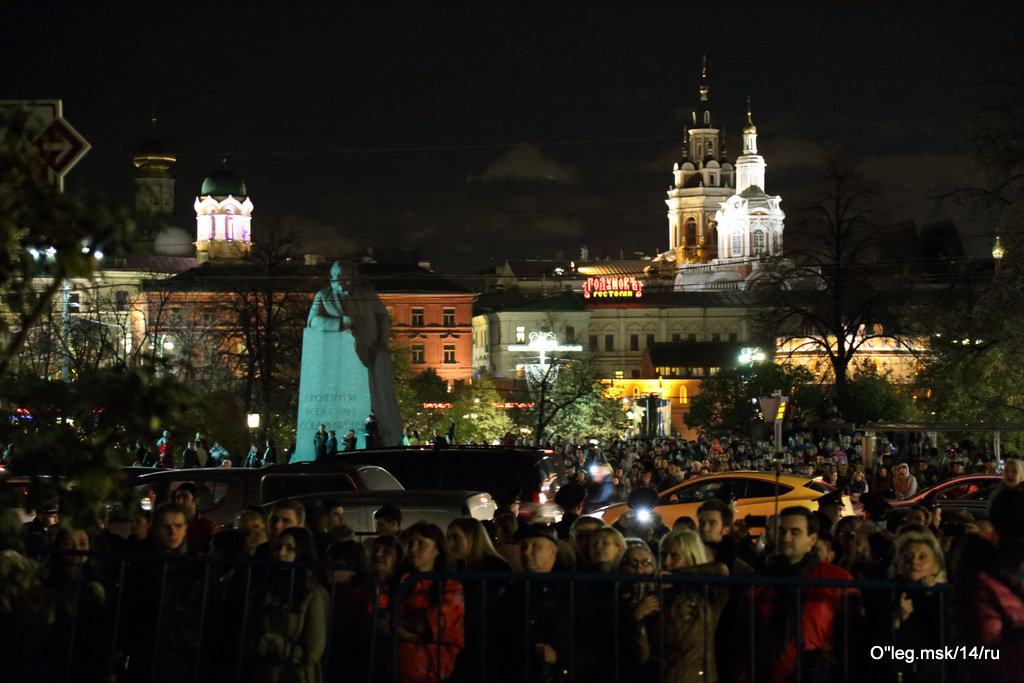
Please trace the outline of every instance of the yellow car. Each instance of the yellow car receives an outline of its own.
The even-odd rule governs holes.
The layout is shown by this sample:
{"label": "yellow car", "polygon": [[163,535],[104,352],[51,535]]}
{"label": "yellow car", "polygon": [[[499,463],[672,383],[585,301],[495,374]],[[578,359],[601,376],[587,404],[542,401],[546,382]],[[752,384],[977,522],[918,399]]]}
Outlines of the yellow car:
{"label": "yellow car", "polygon": [[[736,499],[736,520],[754,517],[747,521],[748,530],[755,535],[763,533],[764,519],[776,512],[776,474],[768,472],[733,471],[700,476],[689,479],[658,494],[658,501],[653,510],[633,511],[624,503],[619,503],[596,510],[591,516],[599,517],[611,525],[624,516],[653,512],[661,516],[663,523],[670,529],[677,518],[688,517],[697,522],[697,509],[702,502],[711,498],[725,496],[725,491],[719,496],[721,487],[728,485],[732,490],[731,497]],[[780,474],[778,480],[778,511],[796,504],[815,511],[818,507],[817,499],[835,490],[819,479],[789,474]],[[843,496],[843,517],[854,513],[848,496]]]}

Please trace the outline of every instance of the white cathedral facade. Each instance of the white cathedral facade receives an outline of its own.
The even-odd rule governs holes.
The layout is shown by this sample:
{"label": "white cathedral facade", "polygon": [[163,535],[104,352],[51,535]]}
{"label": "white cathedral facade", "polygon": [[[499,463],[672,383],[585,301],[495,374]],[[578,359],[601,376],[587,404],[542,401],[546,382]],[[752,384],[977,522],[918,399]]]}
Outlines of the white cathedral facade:
{"label": "white cathedral facade", "polygon": [[729,162],[720,128],[710,108],[706,63],[702,71],[698,106],[692,116],[692,125],[684,134],[683,158],[673,166],[673,183],[668,190],[669,250],[658,259],[665,265],[672,263],[676,269],[675,286],[676,291],[706,289],[742,289],[764,258],[782,255],[785,213],[780,208],[781,198],[765,193],[765,160],[757,151],[757,127],[753,124],[748,100],[747,121],[743,129],[743,151],[733,164]]}

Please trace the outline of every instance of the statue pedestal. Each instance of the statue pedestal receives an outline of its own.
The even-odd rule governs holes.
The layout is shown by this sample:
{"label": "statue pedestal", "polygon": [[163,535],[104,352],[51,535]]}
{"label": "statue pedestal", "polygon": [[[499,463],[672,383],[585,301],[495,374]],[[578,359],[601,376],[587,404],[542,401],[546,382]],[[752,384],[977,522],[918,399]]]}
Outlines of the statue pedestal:
{"label": "statue pedestal", "polygon": [[371,409],[371,399],[368,370],[361,362],[355,350],[355,339],[350,331],[326,331],[307,327],[303,334],[296,449],[291,461],[310,461],[315,459],[314,436],[320,424],[325,424],[328,430],[335,429],[339,450],[349,429],[355,430],[359,448],[365,448],[364,426]]}

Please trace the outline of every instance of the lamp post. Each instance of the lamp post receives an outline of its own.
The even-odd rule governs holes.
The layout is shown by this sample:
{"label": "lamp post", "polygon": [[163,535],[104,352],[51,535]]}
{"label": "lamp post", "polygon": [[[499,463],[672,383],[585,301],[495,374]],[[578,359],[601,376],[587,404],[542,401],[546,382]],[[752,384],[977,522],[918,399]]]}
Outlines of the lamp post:
{"label": "lamp post", "polygon": [[260,425],[260,414],[251,413],[247,415],[247,424],[250,431],[252,445],[256,443],[256,432]]}

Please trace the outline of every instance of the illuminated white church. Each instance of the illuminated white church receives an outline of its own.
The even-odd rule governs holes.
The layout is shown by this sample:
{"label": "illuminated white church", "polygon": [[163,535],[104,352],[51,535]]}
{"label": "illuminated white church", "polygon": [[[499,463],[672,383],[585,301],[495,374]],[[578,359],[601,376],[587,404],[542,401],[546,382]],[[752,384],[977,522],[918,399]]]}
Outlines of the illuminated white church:
{"label": "illuminated white church", "polygon": [[765,160],[757,151],[757,127],[753,124],[748,99],[747,122],[743,129],[743,151],[734,164],[729,162],[719,126],[710,109],[706,62],[702,68],[699,105],[692,115],[692,126],[684,134],[683,158],[673,166],[674,181],[667,194],[670,250],[658,258],[664,266],[675,265],[675,290],[722,289],[743,289],[765,258],[782,255],[785,213],[780,209],[781,198],[765,193]]}

